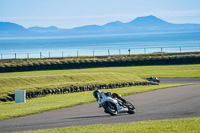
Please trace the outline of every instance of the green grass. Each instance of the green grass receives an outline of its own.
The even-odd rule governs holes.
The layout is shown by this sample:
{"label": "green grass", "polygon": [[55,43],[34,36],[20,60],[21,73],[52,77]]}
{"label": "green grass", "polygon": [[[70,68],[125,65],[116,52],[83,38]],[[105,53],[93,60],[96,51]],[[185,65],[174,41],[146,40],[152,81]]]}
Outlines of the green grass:
{"label": "green grass", "polygon": [[108,72],[85,73],[80,71],[80,73],[75,73],[63,74],[61,73],[57,75],[54,75],[52,71],[52,75],[34,75],[34,73],[33,72],[33,76],[23,76],[15,77],[15,76],[7,78],[0,78],[0,85],[1,83],[0,90],[0,97],[6,96],[9,93],[14,93],[15,90],[21,90],[32,91],[40,89],[51,88],[56,88],[60,86],[69,86],[73,85],[80,86],[86,85],[101,84],[105,84],[121,82],[138,82],[143,81],[142,79],[136,76],[128,74]]}
{"label": "green grass", "polygon": [[[26,103],[20,103],[16,104],[13,102],[5,102],[0,103],[0,108],[1,106],[0,113],[0,120],[3,120],[16,117],[39,113],[51,110],[59,109],[60,108],[69,107],[73,106],[87,103],[94,102],[95,100],[92,94],[92,91],[85,91],[87,92],[72,93],[66,94],[52,95],[48,95],[44,97],[40,97],[32,99],[26,101]],[[126,88],[111,89],[101,90],[103,91],[114,92],[122,95],[122,96],[149,91],[160,89],[177,86],[181,86],[177,84],[160,84],[162,85],[145,86],[125,87]]]}
{"label": "green grass", "polygon": [[103,84],[115,83],[120,82],[130,82],[143,81],[138,77],[144,78],[152,76],[163,77],[200,77],[200,64],[195,65],[174,65],[152,66],[143,66],[121,67],[117,67],[97,68],[83,69],[61,70],[38,71],[26,72],[1,73],[0,74],[0,97],[6,96],[9,93],[14,93],[14,90],[20,90],[24,89],[28,91],[31,90],[48,88],[49,86],[54,87],[62,86],[79,85]]}
{"label": "green grass", "polygon": [[146,121],[129,123],[119,124],[100,124],[85,126],[75,126],[64,128],[49,129],[34,131],[25,131],[28,133],[95,133],[121,133],[178,133],[199,133],[200,129],[200,118],[187,118],[183,119],[178,119],[164,120]]}
{"label": "green grass", "polygon": [[194,65],[169,65],[149,66],[141,66],[121,67],[116,67],[96,68],[80,69],[60,70],[56,70],[42,71],[22,72],[4,73],[0,73],[0,78],[10,78],[25,77],[44,76],[54,76],[70,74],[90,73],[96,73],[109,72],[116,73],[131,74],[136,75],[143,78],[152,76],[153,75],[157,76],[158,77],[200,77],[200,64],[196,64]]}
{"label": "green grass", "polygon": [[157,52],[159,53],[141,54],[122,55],[98,56],[86,56],[74,57],[56,58],[44,58],[42,59],[38,58],[32,59],[34,58],[26,59],[6,59],[0,60],[0,67],[4,68],[9,67],[14,67],[21,66],[19,67],[33,66],[37,67],[37,65],[45,65],[62,64],[66,64],[75,62],[75,63],[94,62],[101,62],[103,61],[110,62],[117,61],[115,62],[121,61],[132,60],[136,59],[136,60],[140,59],[144,60],[154,58],[184,58],[189,56],[192,57],[199,57],[199,54],[200,52],[189,52],[175,53],[171,53]]}

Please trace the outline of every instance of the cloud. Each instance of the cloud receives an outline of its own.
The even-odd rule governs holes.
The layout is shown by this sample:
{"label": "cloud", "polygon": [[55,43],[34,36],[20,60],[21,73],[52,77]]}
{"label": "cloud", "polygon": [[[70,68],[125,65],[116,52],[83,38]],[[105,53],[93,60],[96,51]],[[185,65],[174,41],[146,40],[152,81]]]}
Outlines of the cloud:
{"label": "cloud", "polygon": [[164,18],[169,17],[179,17],[196,16],[200,16],[200,10],[182,10],[178,11],[168,11],[150,12],[137,13],[131,14],[112,14],[100,15],[96,15],[78,16],[62,16],[44,17],[25,17],[1,17],[2,20],[15,21],[32,21],[45,20],[43,21],[52,20],[66,20],[83,19],[101,19],[105,18],[120,19],[132,19],[140,16],[155,15],[155,16]]}
{"label": "cloud", "polygon": [[169,17],[184,17],[195,16],[199,16],[200,14],[200,10],[183,10],[179,11],[167,11],[155,12],[155,15]]}

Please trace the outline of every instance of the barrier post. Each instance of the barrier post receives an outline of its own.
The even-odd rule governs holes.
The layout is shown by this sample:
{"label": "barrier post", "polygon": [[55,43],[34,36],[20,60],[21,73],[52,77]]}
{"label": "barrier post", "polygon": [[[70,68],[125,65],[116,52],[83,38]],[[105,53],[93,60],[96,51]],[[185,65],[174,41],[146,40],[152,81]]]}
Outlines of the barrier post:
{"label": "barrier post", "polygon": [[129,48],[128,53],[129,51],[129,57],[130,55],[131,50]]}
{"label": "barrier post", "polygon": [[25,103],[26,101],[26,90],[15,90],[15,103]]}

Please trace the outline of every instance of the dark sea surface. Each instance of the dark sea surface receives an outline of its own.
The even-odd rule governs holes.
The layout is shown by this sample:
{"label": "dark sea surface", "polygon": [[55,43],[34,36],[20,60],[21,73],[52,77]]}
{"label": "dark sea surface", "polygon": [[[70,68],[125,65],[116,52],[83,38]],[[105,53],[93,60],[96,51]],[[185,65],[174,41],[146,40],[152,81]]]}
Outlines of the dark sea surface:
{"label": "dark sea surface", "polygon": [[113,35],[105,35],[77,36],[55,37],[31,37],[21,38],[23,37],[14,38],[8,37],[0,38],[0,54],[1,54],[0,58],[6,59],[7,58],[15,58],[15,54],[17,58],[40,58],[40,55],[42,58],[49,57],[55,57],[81,56],[106,55],[111,54],[109,55],[128,54],[129,48],[131,54],[140,54],[156,52],[183,52],[196,51],[200,51],[200,32],[196,33],[179,33],[157,34],[135,34]]}

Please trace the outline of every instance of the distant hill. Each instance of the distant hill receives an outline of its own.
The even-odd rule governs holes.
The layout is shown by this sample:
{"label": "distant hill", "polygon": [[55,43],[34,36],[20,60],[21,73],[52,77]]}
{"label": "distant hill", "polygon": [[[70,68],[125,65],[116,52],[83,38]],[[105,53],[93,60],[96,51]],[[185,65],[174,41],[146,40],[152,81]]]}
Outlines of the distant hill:
{"label": "distant hill", "polygon": [[108,23],[102,26],[96,25],[88,25],[71,29],[61,29],[54,26],[46,27],[39,27],[37,26],[26,29],[23,27],[14,23],[4,22],[0,22],[0,36],[49,36],[54,35],[52,36],[69,35],[84,35],[113,34],[134,33],[153,33],[160,32],[158,33],[179,32],[200,32],[200,24],[175,24],[167,22],[161,19],[151,15],[150,16],[140,17],[137,18],[132,21],[125,23],[119,21],[113,22]]}
{"label": "distant hill", "polygon": [[60,29],[55,26],[46,27],[42,27],[34,26],[36,27],[32,27],[28,28],[28,30],[36,32],[42,32],[40,33],[49,32],[59,32],[63,30],[61,29]]}
{"label": "distant hill", "polygon": [[30,31],[29,30],[24,28],[24,27],[14,23],[6,22],[0,22],[0,36],[21,36],[34,35],[34,33]]}
{"label": "distant hill", "polygon": [[0,22],[0,31],[26,31],[26,29],[24,27],[14,23],[6,22]]}
{"label": "distant hill", "polygon": [[117,21],[115,22],[111,22],[104,25],[102,26],[107,27],[120,27],[125,23],[119,22],[121,21]]}
{"label": "distant hill", "polygon": [[143,17],[139,17],[134,20],[130,22],[126,23],[127,24],[131,25],[135,27],[141,26],[142,27],[157,26],[171,26],[172,24],[173,23],[169,23],[165,21],[154,16],[150,15],[150,16]]}
{"label": "distant hill", "polygon": [[175,24],[167,22],[154,16],[150,15],[150,16],[143,17],[139,17],[132,21],[127,23],[123,23],[119,21],[115,22],[112,22],[107,24],[103,26],[106,30],[106,31],[110,32],[123,33],[149,33],[154,32],[152,33],[159,32],[200,32],[200,24]]}

